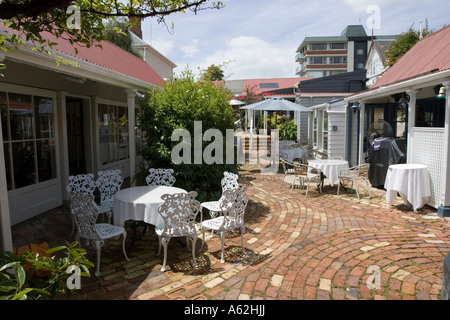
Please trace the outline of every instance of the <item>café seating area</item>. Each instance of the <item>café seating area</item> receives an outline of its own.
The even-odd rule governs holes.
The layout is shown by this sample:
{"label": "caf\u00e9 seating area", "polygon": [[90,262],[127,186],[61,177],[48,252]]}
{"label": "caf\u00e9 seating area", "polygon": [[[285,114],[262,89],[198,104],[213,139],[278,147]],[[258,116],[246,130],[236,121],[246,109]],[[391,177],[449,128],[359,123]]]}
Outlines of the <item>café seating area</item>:
{"label": "caf\u00e9 seating area", "polygon": [[[201,203],[196,200],[197,192],[185,190],[174,186],[176,180],[173,169],[157,168],[150,168],[146,180],[147,186],[134,186],[121,189],[124,178],[120,176],[120,170],[98,171],[98,180],[94,181],[94,174],[82,174],[69,177],[69,183],[66,188],[70,196],[70,208],[76,239],[81,246],[83,238],[86,245],[92,244],[96,248],[97,256],[97,267],[95,275],[100,276],[101,247],[106,245],[106,240],[119,236],[123,237],[123,256],[128,260],[125,244],[126,232],[124,226],[125,222],[131,220],[133,227],[133,240],[129,250],[133,250],[133,245],[136,235],[136,228],[139,223],[145,224],[145,230],[152,226],[159,238],[159,256],[163,247],[164,251],[163,263],[161,271],[165,271],[170,239],[182,237],[186,238],[186,246],[192,250],[193,268],[197,266],[195,254],[197,237],[197,233],[201,230],[203,235],[202,251],[205,241],[204,234],[206,229],[217,232],[222,242],[222,251],[221,262],[224,263],[224,242],[227,231],[240,227],[242,238],[242,249],[245,254],[243,235],[245,231],[244,215],[248,200],[246,193],[246,187],[240,187],[237,174],[225,172],[222,181],[222,196],[217,200]],[[211,219],[203,220],[202,207],[209,211]],[[94,193],[97,187],[101,198],[96,203]],[[106,215],[108,223],[101,223],[99,216]],[[201,213],[200,220],[197,224],[197,215]]]}

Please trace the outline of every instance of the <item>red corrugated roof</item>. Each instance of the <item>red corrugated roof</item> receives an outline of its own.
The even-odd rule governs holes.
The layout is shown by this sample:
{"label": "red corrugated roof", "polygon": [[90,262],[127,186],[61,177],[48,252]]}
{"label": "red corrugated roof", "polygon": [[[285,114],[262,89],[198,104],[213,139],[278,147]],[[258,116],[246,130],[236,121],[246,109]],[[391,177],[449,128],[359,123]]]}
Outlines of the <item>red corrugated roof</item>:
{"label": "red corrugated roof", "polygon": [[450,25],[449,25],[425,37],[419,41],[380,78],[371,88],[372,89],[403,81],[427,74],[446,70],[450,68]]}
{"label": "red corrugated roof", "polygon": [[[94,46],[88,48],[76,45],[79,53],[75,53],[74,45],[71,45],[69,41],[61,38],[57,39],[51,34],[47,32],[40,33],[43,38],[57,43],[59,43],[52,48],[61,52],[86,61],[131,77],[157,86],[162,86],[165,82],[146,62],[121,48],[107,41],[103,41],[100,43],[102,48]],[[12,30],[1,26],[0,28],[10,33],[17,33]]]}

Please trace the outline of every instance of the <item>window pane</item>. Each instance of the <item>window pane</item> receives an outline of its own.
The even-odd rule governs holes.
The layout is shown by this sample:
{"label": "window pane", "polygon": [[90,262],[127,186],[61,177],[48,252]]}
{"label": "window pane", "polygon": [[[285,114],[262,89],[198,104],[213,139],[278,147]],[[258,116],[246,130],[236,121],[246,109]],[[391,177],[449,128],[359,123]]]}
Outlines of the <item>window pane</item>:
{"label": "window pane", "polygon": [[54,138],[53,112],[53,102],[51,98],[39,97],[34,97],[35,106],[36,124],[36,132],[37,138]]}
{"label": "window pane", "polygon": [[346,44],[344,43],[331,43],[331,49],[346,49]]}
{"label": "window pane", "polygon": [[33,142],[15,142],[11,143],[12,149],[14,172],[14,180],[16,189],[22,187],[34,184],[36,182],[35,159],[34,160],[35,151],[33,146]]}
{"label": "window pane", "polygon": [[56,178],[56,163],[55,140],[45,140],[43,141],[38,141],[37,146],[38,170],[39,182],[41,182],[55,178]]}
{"label": "window pane", "polygon": [[4,92],[0,92],[0,107],[1,117],[2,133],[3,141],[7,141],[9,140],[8,129],[8,116],[7,118],[8,113],[7,104],[7,100],[6,93]]}
{"label": "window pane", "polygon": [[347,61],[346,57],[340,56],[338,57],[330,57],[330,63],[333,64],[345,64]]}
{"label": "window pane", "polygon": [[279,84],[277,83],[260,83],[260,88],[279,88]]}
{"label": "window pane", "polygon": [[319,43],[315,44],[311,44],[311,50],[326,50],[326,44],[322,43]]}
{"label": "window pane", "polygon": [[11,171],[10,160],[9,143],[5,143],[3,144],[4,150],[5,168],[6,175],[7,189],[8,190],[12,190],[13,186],[12,187],[11,175],[10,177]]}
{"label": "window pane", "polygon": [[123,107],[99,104],[98,109],[99,137],[100,151],[100,163],[105,164],[120,160],[127,159],[129,155],[128,122],[128,111],[126,107]]}
{"label": "window pane", "polygon": [[121,160],[128,158],[129,154],[129,149],[128,128],[128,124],[127,111],[128,111],[126,107],[118,107],[118,142],[119,146],[118,153],[118,159]]}
{"label": "window pane", "polygon": [[31,96],[19,94],[9,93],[9,106],[10,116],[11,134],[12,140],[18,140],[33,139],[33,118],[32,101]]}
{"label": "window pane", "polygon": [[326,64],[326,57],[310,57],[309,62],[310,60],[310,64]]}

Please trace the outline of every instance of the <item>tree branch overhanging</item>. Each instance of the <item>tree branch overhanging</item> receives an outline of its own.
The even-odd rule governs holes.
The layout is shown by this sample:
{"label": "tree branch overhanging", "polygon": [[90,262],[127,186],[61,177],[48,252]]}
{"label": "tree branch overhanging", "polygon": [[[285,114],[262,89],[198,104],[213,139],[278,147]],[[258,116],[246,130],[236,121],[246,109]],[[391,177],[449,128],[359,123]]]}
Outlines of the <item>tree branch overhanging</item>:
{"label": "tree branch overhanging", "polygon": [[[0,20],[11,29],[27,40],[39,45],[47,45],[48,41],[42,39],[41,32],[46,31],[51,33],[57,38],[70,38],[70,43],[88,46],[105,39],[102,34],[104,29],[104,19],[112,19],[126,17],[130,19],[135,18],[141,19],[155,17],[158,23],[165,23],[165,17],[171,14],[189,11],[195,14],[200,10],[215,9],[220,9],[224,7],[223,1],[197,0],[129,0],[129,2],[114,0],[5,0],[0,1]],[[79,8],[79,24],[81,28],[76,29],[68,27],[68,21],[72,18],[72,11],[67,9],[71,6]],[[16,37],[1,37],[0,42],[0,48],[4,49],[9,45],[17,47]]]}

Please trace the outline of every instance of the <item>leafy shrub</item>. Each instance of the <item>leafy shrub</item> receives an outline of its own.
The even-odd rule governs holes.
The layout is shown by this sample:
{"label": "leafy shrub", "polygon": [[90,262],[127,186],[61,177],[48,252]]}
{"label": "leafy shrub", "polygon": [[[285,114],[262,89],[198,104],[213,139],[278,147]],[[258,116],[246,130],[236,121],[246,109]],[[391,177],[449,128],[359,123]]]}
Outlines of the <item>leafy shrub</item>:
{"label": "leafy shrub", "polygon": [[[73,266],[80,268],[80,276],[90,276],[88,269],[94,265],[85,257],[86,251],[85,249],[76,248],[78,242],[73,242],[72,244],[53,248],[47,251],[48,254],[63,250],[66,250],[65,256],[60,258],[40,256],[30,251],[26,251],[20,255],[16,255],[10,252],[5,252],[0,254],[0,300],[52,300],[59,294],[71,295],[75,289],[72,289],[67,286],[67,280],[74,273],[70,271]],[[42,278],[32,277],[28,278],[24,269],[24,265],[28,262],[34,271],[41,270],[45,270],[49,275]]]}
{"label": "leafy shrub", "polygon": [[[143,176],[148,174],[148,168],[173,168],[177,179],[175,185],[189,191],[198,191],[198,201],[213,200],[220,198],[221,189],[220,181],[223,177],[223,171],[238,172],[238,167],[235,160],[233,164],[227,164],[225,159],[226,129],[231,129],[235,130],[233,108],[229,105],[230,93],[222,87],[217,87],[213,82],[196,82],[191,72],[187,69],[180,78],[175,77],[166,83],[162,90],[156,90],[148,93],[142,104],[142,113],[139,123],[140,128],[145,132],[147,144],[142,150],[141,154],[147,163],[141,164],[141,172],[136,174]],[[203,135],[207,129],[217,129],[223,134],[223,164],[207,164],[203,162],[199,164],[194,164],[194,121],[200,121]],[[191,163],[173,164],[171,156],[172,149],[182,141],[171,141],[172,133],[177,129],[185,129],[191,134]],[[202,141],[202,152],[212,141]]]}
{"label": "leafy shrub", "polygon": [[283,140],[296,140],[297,138],[297,127],[294,122],[294,120],[292,120],[290,121],[285,122],[281,125],[280,132],[280,139]]}

